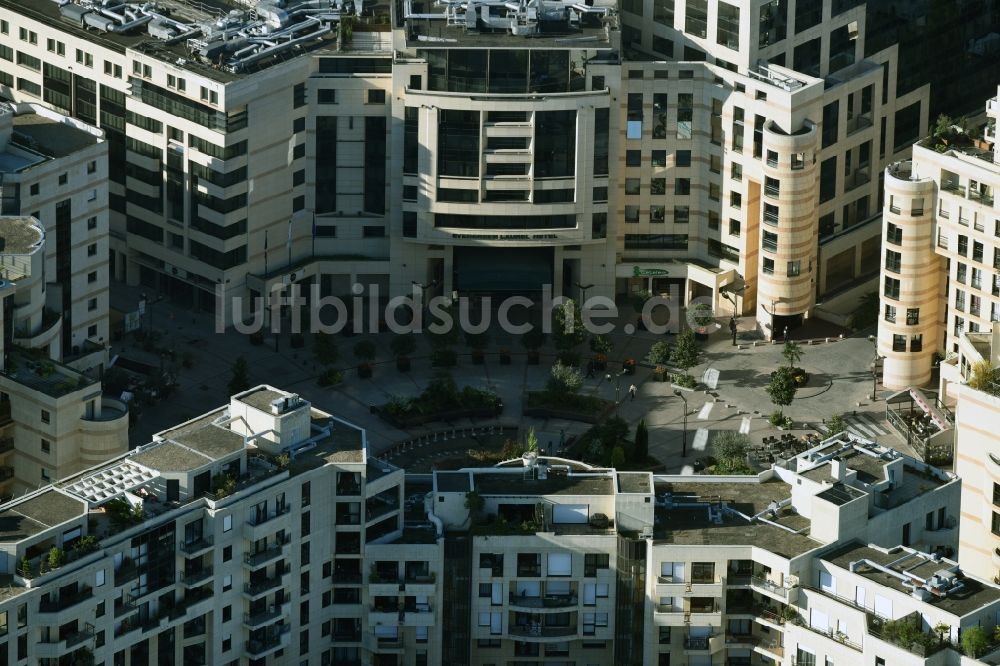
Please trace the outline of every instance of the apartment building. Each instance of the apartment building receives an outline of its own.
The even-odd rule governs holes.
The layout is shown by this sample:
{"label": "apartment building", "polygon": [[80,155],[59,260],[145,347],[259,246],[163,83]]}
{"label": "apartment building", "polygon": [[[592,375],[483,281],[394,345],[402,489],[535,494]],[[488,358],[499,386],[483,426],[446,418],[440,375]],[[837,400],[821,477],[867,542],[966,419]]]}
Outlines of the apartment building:
{"label": "apartment building", "polygon": [[[845,432],[755,477],[663,476],[595,468],[575,461],[531,455],[490,468],[436,472],[428,506],[444,527],[444,622],[450,629],[442,638],[446,663],[509,663],[542,658],[548,663],[601,664],[691,664],[972,663],[957,647],[961,633],[976,625],[992,633],[1000,603],[1000,587],[962,572],[951,557],[958,545],[956,508],[961,484],[957,477]],[[924,636],[917,646],[895,633],[903,625]],[[938,625],[949,627],[943,637],[925,635]]]}
{"label": "apartment building", "polygon": [[994,424],[1000,420],[1000,385],[986,381],[973,370],[980,362],[991,363],[994,368],[1000,365],[1000,328],[994,327],[991,333],[963,333],[958,339],[958,353],[950,355],[940,365],[940,399],[955,411],[955,471],[962,478],[959,559],[965,569],[987,579],[996,580],[1000,575],[1000,504],[1000,440]]}
{"label": "apartment building", "polygon": [[[61,298],[58,288],[46,282],[48,262],[47,243],[51,238],[34,217],[0,216],[0,271],[2,275],[0,294],[5,315],[0,328],[0,496],[8,498],[14,494],[33,489],[128,451],[128,406],[114,398],[102,395],[100,381],[58,361],[58,353],[67,321],[45,307],[51,297]],[[94,343],[95,351],[87,346],[73,361],[77,366],[103,362],[105,348]]]}
{"label": "apartment building", "polygon": [[955,127],[947,136],[928,138],[913,146],[913,160],[896,163],[887,169],[884,220],[885,251],[882,260],[883,270],[878,348],[885,366],[884,384],[892,389],[929,383],[934,356],[943,357],[959,353],[961,334],[988,331],[1000,318],[1000,224],[994,212],[994,192],[1000,185],[1000,165],[993,150],[998,112],[997,97],[986,103],[987,126],[979,140]]}
{"label": "apartment building", "polygon": [[41,223],[46,237],[44,267],[38,271],[40,294],[23,291],[17,300],[34,303],[31,320],[15,320],[15,342],[23,346],[43,349],[54,359],[73,359],[82,363],[81,369],[88,369],[103,359],[88,354],[104,347],[110,339],[108,331],[108,246],[107,146],[101,130],[60,114],[41,104],[0,104],[0,215],[31,216]]}
{"label": "apartment building", "polygon": [[84,659],[110,664],[281,664],[440,663],[440,563],[434,530],[410,522],[403,526],[403,472],[368,455],[365,432],[316,408],[295,395],[262,385],[233,397],[228,404],[154,436],[152,442],[118,458],[52,484],[3,506],[4,569],[9,580],[0,608],[6,639],[0,651],[8,661],[44,664],[77,663]]}
{"label": "apartment building", "polygon": [[[864,7],[841,2],[654,3],[528,4],[513,11],[488,3],[374,5],[355,17],[335,2],[246,3],[246,11],[210,3],[125,4],[113,9],[75,1],[61,7],[45,0],[3,1],[0,8],[11,73],[2,94],[62,109],[105,130],[110,151],[111,264],[114,276],[214,308],[217,288],[228,297],[265,296],[293,284],[345,297],[356,283],[383,302],[423,284],[433,293],[524,294],[537,298],[547,283],[555,295],[624,296],[638,290],[708,297],[722,310],[724,290],[767,331],[796,326],[823,299],[864,283],[877,269],[880,184],[873,174],[900,156],[927,121],[927,87],[897,93],[897,50],[866,51]],[[252,303],[224,299],[220,317],[227,324],[255,313]],[[74,82],[61,97],[59,83]],[[44,59],[41,75],[30,66]]]}

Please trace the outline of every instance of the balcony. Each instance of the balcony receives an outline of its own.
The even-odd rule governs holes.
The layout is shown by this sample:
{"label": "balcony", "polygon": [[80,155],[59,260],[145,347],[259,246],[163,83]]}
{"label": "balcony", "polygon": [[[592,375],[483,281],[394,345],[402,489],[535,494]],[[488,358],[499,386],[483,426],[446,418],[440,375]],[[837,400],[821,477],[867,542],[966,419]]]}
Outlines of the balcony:
{"label": "balcony", "polygon": [[563,608],[578,605],[578,598],[575,594],[565,595],[548,595],[531,597],[529,596],[523,596],[512,593],[509,596],[509,605],[536,609],[549,608]]}
{"label": "balcony", "polygon": [[290,604],[286,603],[281,605],[271,605],[265,610],[252,613],[244,613],[243,625],[249,629],[255,629],[273,622],[279,618],[289,614]]}
{"label": "balcony", "polygon": [[186,572],[179,572],[178,577],[179,582],[184,586],[189,588],[198,586],[208,581],[213,576],[213,569],[210,565]]}
{"label": "balcony", "polygon": [[289,513],[291,508],[290,504],[287,503],[282,506],[276,508],[275,511],[267,513],[259,513],[248,519],[247,524],[253,527],[259,527],[265,525],[273,520]]}
{"label": "balcony", "polygon": [[710,636],[698,637],[689,636],[684,638],[684,651],[695,652],[709,651],[710,641]]}
{"label": "balcony", "polygon": [[519,625],[511,626],[508,633],[512,636],[534,638],[560,638],[578,635],[578,628],[574,626],[547,626],[536,624],[530,625]]}
{"label": "balcony", "polygon": [[35,656],[41,658],[55,659],[65,654],[82,643],[94,637],[94,630],[93,626],[89,624],[85,624],[83,629],[70,633],[64,635],[58,638],[53,637],[43,638],[35,645]]}
{"label": "balcony", "polygon": [[57,617],[40,617],[39,621],[55,624],[59,623],[58,616],[62,613],[68,611],[72,611],[75,607],[84,602],[93,598],[93,591],[90,586],[84,585],[76,593],[68,594],[63,594],[57,599],[44,599],[39,602],[39,614],[46,616],[52,615]]}
{"label": "balcony", "polygon": [[751,588],[779,598],[787,601],[789,589],[777,584],[766,578],[756,576],[751,578]]}
{"label": "balcony", "polygon": [[290,538],[286,536],[281,542],[277,542],[258,552],[245,554],[244,563],[248,568],[253,569],[266,565],[283,556],[287,556],[289,549]]}
{"label": "balcony", "polygon": [[861,644],[850,640],[847,635],[842,632],[836,631],[832,629],[823,629],[804,624],[806,628],[815,633],[835,641],[836,642],[851,648],[859,652],[863,651]]}
{"label": "balcony", "polygon": [[188,557],[194,557],[198,555],[203,554],[213,547],[213,537],[209,536],[199,536],[189,541],[181,542],[179,549]]}
{"label": "balcony", "polygon": [[289,643],[289,637],[290,625],[282,625],[281,628],[262,639],[251,639],[246,642],[246,652],[249,657],[253,659],[260,659],[280,649],[288,647]]}
{"label": "balcony", "polygon": [[282,586],[283,577],[290,571],[287,565],[283,570],[272,577],[262,579],[258,581],[246,583],[244,587],[244,595],[251,598],[256,598]]}

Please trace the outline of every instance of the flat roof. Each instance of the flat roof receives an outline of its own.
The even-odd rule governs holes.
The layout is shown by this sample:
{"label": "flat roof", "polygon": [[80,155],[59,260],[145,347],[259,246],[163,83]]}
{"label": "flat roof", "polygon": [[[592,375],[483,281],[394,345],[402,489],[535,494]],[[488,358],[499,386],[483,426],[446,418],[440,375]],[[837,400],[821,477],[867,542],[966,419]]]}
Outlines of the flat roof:
{"label": "flat roof", "polygon": [[237,399],[241,402],[256,409],[269,413],[271,404],[275,400],[286,398],[293,394],[286,393],[263,387],[259,387],[256,389],[252,389],[249,393],[242,395]]}
{"label": "flat roof", "polygon": [[617,474],[618,482],[618,490],[622,493],[647,493],[651,492],[651,477],[649,473],[635,472],[622,472]]}
{"label": "flat roof", "polygon": [[[783,482],[774,480],[761,483],[718,482],[674,482],[657,485],[657,493],[667,492],[676,504],[697,506],[659,507],[655,509],[656,516],[654,534],[656,540],[686,545],[754,545],[787,558],[794,557],[824,545],[808,536],[810,521],[801,515],[783,510],[774,518],[768,517],[768,522],[750,521],[738,515],[734,511],[751,517],[767,509],[772,502],[786,500],[790,495],[790,488]],[[708,506],[722,502],[732,511],[723,511],[721,522],[710,519]]]}
{"label": "flat roof", "polygon": [[467,492],[471,491],[470,476],[469,472],[461,472],[443,471],[441,472],[436,472],[434,476],[438,492]]}
{"label": "flat roof", "polygon": [[4,374],[14,381],[31,389],[36,390],[53,398],[58,398],[75,391],[93,386],[98,381],[62,364],[40,356],[36,353],[25,352],[13,348],[7,353],[16,363],[8,365]]}
{"label": "flat roof", "polygon": [[100,137],[68,124],[34,113],[16,114],[13,119],[14,143],[24,146],[17,135],[25,136],[29,141],[27,147],[44,155],[54,158],[66,157],[98,143]]}
{"label": "flat roof", "polygon": [[45,236],[38,224],[33,218],[25,216],[0,216],[0,241],[2,245],[0,249],[0,254],[17,254],[22,255],[31,254],[41,248],[40,243]]}
{"label": "flat roof", "polygon": [[[848,571],[852,562],[867,560],[901,573],[911,573],[923,579],[929,578],[939,571],[955,566],[954,562],[943,560],[936,561],[901,548],[891,549],[888,553],[856,541],[823,555],[821,559]],[[1000,600],[1000,589],[973,578],[963,577],[964,590],[941,597],[931,597],[926,603],[954,615],[961,617]],[[855,573],[899,592],[909,595],[913,589],[904,586],[902,579],[869,566],[860,566]]]}
{"label": "flat roof", "polygon": [[0,542],[9,543],[19,541],[86,514],[88,509],[84,502],[70,497],[54,489],[50,489],[25,501],[7,505],[0,513]]}
{"label": "flat roof", "polygon": [[241,450],[245,447],[243,436],[224,427],[213,425],[214,421],[225,413],[225,408],[220,408],[173,429],[159,433],[162,437],[194,450],[214,460],[221,459]]}
{"label": "flat roof", "polygon": [[364,463],[366,459],[365,453],[364,432],[361,428],[333,418],[329,415],[311,407],[311,421],[313,425],[330,428],[330,433],[327,437],[317,440],[315,447],[305,451],[297,452],[290,466],[293,473],[318,467],[328,463]]}
{"label": "flat roof", "polygon": [[614,480],[609,476],[587,476],[576,474],[564,476],[549,476],[545,479],[526,479],[516,474],[478,473],[474,475],[475,488],[483,495],[611,495],[615,493]]}
{"label": "flat roof", "polygon": [[211,464],[213,460],[199,453],[170,441],[156,444],[148,449],[133,455],[132,461],[160,472],[188,472]]}
{"label": "flat roof", "polygon": [[[248,74],[320,48],[335,46],[337,30],[333,30],[314,40],[299,42],[295,47],[265,58],[236,73],[218,66],[214,62],[200,61],[188,48],[187,39],[165,41],[150,35],[146,24],[124,33],[100,32],[83,28],[80,24],[64,20],[60,12],[60,4],[49,0],[0,0],[0,5],[20,14],[47,24],[58,30],[123,53],[131,49],[222,83],[230,82]],[[251,8],[222,0],[155,0],[159,13],[181,23],[193,25],[211,24],[235,9],[247,11]],[[285,7],[288,12],[295,7]]]}

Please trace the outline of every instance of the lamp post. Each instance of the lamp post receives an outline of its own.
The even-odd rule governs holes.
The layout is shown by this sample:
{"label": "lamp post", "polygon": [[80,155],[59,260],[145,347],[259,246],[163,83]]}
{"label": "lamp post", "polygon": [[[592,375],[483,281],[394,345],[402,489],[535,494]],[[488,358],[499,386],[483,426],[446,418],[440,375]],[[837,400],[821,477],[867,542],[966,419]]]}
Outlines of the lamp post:
{"label": "lamp post", "polygon": [[581,311],[582,311],[583,305],[586,301],[586,291],[595,286],[593,283],[585,285],[574,281],[574,285],[579,289],[581,293],[580,300]]}
{"label": "lamp post", "polygon": [[868,340],[876,346],[876,351],[872,363],[873,389],[871,394],[871,398],[873,401],[877,400],[877,364],[881,357],[878,353],[877,344],[877,338],[873,335],[869,335]]}
{"label": "lamp post", "polygon": [[682,445],[682,457],[686,457],[687,453],[687,425],[688,403],[682,391],[675,389],[674,391],[674,395],[682,399],[684,405],[683,420]]}
{"label": "lamp post", "polygon": [[609,382],[613,382],[615,390],[615,416],[619,416],[620,392],[621,384],[620,379],[624,372],[623,371],[614,375],[607,373],[605,379]]}

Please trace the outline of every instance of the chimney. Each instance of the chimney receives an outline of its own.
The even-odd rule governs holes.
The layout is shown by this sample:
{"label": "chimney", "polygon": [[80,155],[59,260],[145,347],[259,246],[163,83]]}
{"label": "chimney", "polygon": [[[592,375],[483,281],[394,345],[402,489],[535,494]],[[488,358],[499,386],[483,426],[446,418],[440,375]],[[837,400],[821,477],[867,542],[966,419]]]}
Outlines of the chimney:
{"label": "chimney", "polygon": [[837,482],[842,482],[845,480],[846,472],[846,464],[838,458],[832,458],[830,461],[830,470],[832,479]]}

